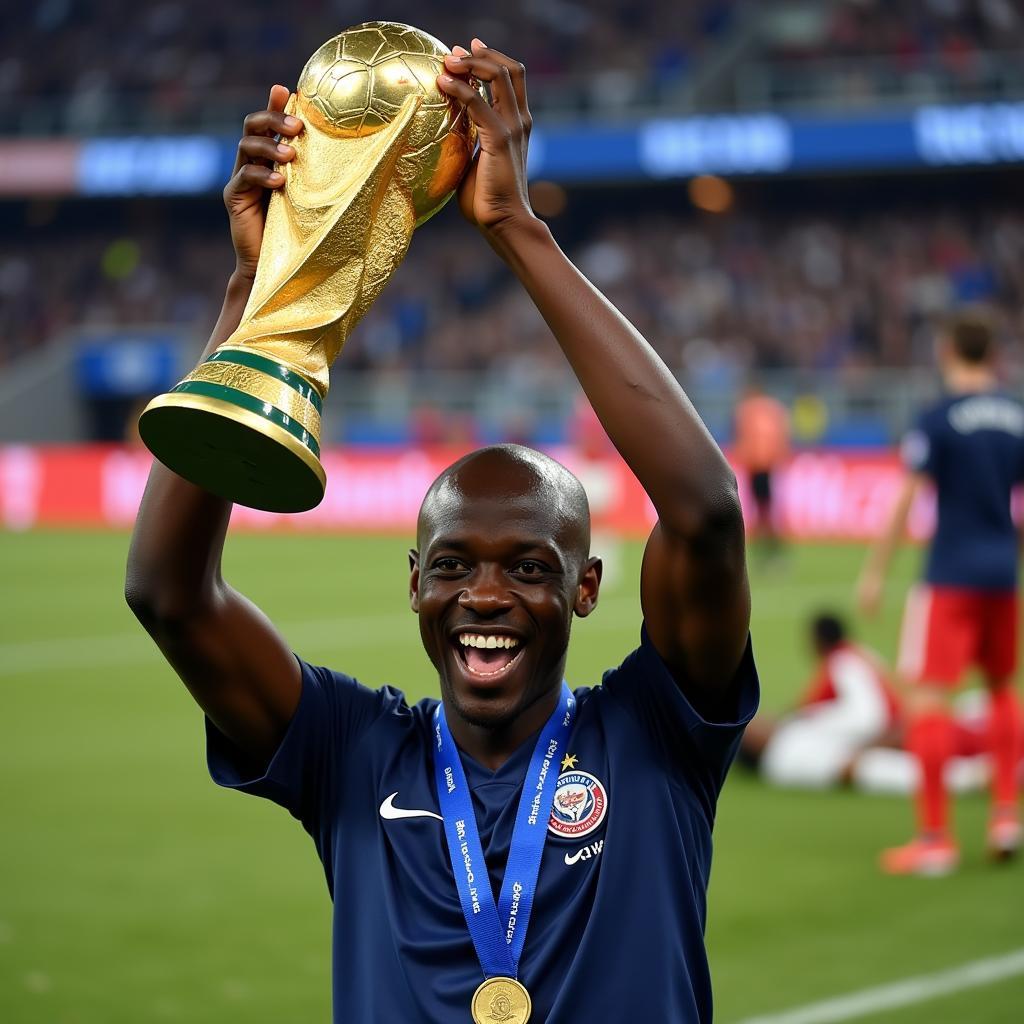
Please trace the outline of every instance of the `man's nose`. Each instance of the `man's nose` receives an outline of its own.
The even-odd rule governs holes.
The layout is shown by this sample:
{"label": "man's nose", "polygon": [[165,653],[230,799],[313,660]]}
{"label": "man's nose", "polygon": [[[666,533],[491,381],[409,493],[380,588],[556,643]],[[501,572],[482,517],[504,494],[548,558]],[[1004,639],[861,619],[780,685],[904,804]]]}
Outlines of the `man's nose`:
{"label": "man's nose", "polygon": [[498,567],[479,567],[472,573],[459,597],[460,606],[483,615],[492,615],[512,607],[513,599],[508,589],[504,572]]}

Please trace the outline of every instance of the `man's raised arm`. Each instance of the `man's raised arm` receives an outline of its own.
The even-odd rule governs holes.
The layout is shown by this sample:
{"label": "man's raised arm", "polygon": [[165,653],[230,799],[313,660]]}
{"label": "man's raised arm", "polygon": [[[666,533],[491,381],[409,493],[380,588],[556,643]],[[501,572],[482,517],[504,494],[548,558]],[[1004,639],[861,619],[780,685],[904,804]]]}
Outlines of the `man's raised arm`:
{"label": "man's raised arm", "polygon": [[[232,504],[192,485],[157,462],[153,466],[135,526],[127,564],[125,593],[127,602],[208,716],[227,737],[256,759],[266,762],[276,749],[298,704],[301,686],[299,664],[271,623],[254,605],[230,587],[221,577],[221,557]],[[294,137],[302,123],[281,113],[289,95],[284,86],[274,86],[267,109],[247,117],[234,173],[224,191],[237,263],[227,288],[223,309],[203,357],[231,335],[240,321],[254,278],[262,238],[267,190],[282,187],[285,178],[272,170],[272,163],[290,160],[295,152],[271,136]]]}
{"label": "man's raised arm", "polygon": [[[465,104],[479,127],[481,150],[476,166],[460,190],[460,207],[517,275],[553,332],[611,440],[651,498],[660,518],[645,551],[640,594],[649,636],[681,686],[700,708],[713,712],[727,705],[725,689],[736,671],[747,643],[750,604],[745,562],[743,524],[734,473],[671,372],[642,336],[561,252],[545,225],[532,214],[526,194],[526,153],[530,124],[523,66],[474,39],[471,52],[457,48],[438,84]],[[463,76],[470,73],[490,86],[492,106],[480,98]]]}

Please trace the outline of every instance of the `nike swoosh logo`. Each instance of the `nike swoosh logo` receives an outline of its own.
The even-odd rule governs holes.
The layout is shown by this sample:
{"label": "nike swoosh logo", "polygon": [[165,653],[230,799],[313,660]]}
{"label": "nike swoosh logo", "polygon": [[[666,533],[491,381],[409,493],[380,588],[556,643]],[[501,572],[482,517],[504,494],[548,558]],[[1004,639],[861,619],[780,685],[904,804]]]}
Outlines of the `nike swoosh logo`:
{"label": "nike swoosh logo", "polygon": [[567,852],[564,856],[565,864],[569,866],[575,865],[580,859],[587,848],[584,848],[571,855]]}
{"label": "nike swoosh logo", "polygon": [[444,821],[439,814],[428,810],[399,808],[394,806],[394,799],[398,796],[397,791],[387,797],[380,805],[379,812],[381,817],[386,820],[394,820],[425,817]]}

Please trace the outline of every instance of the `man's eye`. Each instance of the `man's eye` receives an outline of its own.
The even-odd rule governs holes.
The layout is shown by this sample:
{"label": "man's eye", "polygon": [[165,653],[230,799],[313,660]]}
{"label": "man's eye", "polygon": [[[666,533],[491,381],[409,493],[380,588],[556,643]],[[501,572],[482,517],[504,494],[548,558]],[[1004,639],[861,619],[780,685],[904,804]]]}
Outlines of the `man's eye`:
{"label": "man's eye", "polygon": [[539,562],[531,560],[526,560],[518,564],[516,571],[523,575],[536,575],[540,574],[544,571],[544,567]]}
{"label": "man's eye", "polygon": [[456,558],[442,558],[435,561],[434,568],[444,572],[455,572],[461,569],[461,564]]}

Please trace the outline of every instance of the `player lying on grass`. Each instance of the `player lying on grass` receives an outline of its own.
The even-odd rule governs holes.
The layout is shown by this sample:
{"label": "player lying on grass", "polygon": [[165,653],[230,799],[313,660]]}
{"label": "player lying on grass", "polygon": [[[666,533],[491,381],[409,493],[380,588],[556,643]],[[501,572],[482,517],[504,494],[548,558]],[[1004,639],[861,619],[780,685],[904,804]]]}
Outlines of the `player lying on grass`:
{"label": "player lying on grass", "polygon": [[[442,697],[411,706],[393,688],[368,689],[341,673],[303,663],[262,613],[221,578],[221,556],[231,508],[156,465],[140,509],[127,570],[127,600],[207,715],[209,767],[218,783],[276,800],[300,819],[315,841],[334,901],[334,1019],[339,1022],[459,1022],[473,1020],[525,1021],[523,994],[512,981],[474,995],[485,976],[515,977],[530,991],[534,1021],[636,1020],[679,1023],[711,1020],[711,996],[703,933],[715,802],[744,725],[755,711],[758,685],[748,636],[749,604],[742,521],[733,474],[677,382],[646,341],[570,263],[528,205],[525,168],[530,122],[522,65],[477,41],[449,58],[439,87],[467,106],[480,131],[480,152],[457,197],[463,213],[514,272],[539,309],[610,437],[646,490],[660,517],[645,551],[640,584],[645,623],[638,648],[596,686],[571,692],[562,684],[572,617],[590,615],[597,603],[602,564],[589,552],[589,512],[581,484],[556,462],[527,448],[498,446],[475,452],[449,468],[429,490],[420,513],[407,593]],[[268,109],[247,117],[236,172],[224,192],[238,261],[209,349],[228,336],[239,320],[258,260],[266,189],[282,187],[271,163],[292,158],[272,137],[294,138],[303,125],[281,114],[288,91],[275,86]],[[334,574],[340,587],[359,591],[344,565],[296,565],[295,572]],[[468,74],[489,84],[490,104],[469,87]]]}
{"label": "player lying on grass", "polygon": [[897,725],[897,705],[887,681],[884,666],[876,655],[851,641],[841,620],[832,613],[819,613],[809,623],[809,639],[816,658],[815,673],[795,711],[778,721],[761,712],[749,725],[743,737],[740,756],[747,765],[757,766],[766,780],[776,785],[806,788],[826,788],[848,780],[857,755],[868,746],[886,740]]}
{"label": "player lying on grass", "polygon": [[[844,623],[832,613],[820,613],[809,624],[810,641],[816,657],[815,672],[796,710],[778,720],[762,711],[747,725],[738,756],[748,767],[756,767],[768,783],[784,787],[819,789],[848,783],[863,791],[910,794],[917,788],[918,764],[905,748],[907,729],[900,701],[888,679],[889,672],[877,654],[849,640]],[[987,785],[992,773],[986,740],[990,704],[984,692],[973,691],[960,695],[953,708],[953,741],[945,773],[947,786],[955,792],[973,791]],[[1023,760],[1018,767],[1018,777],[1024,769]]]}
{"label": "player lying on grass", "polygon": [[998,390],[993,333],[983,315],[968,311],[949,322],[939,343],[939,360],[947,396],[923,413],[903,444],[907,476],[884,533],[872,551],[858,584],[858,603],[867,614],[877,611],[890,558],[904,535],[908,513],[923,482],[935,484],[939,520],[929,549],[924,579],[907,597],[897,672],[907,686],[902,698],[907,718],[907,747],[919,761],[921,782],[917,795],[918,836],[910,843],[884,852],[882,869],[893,874],[944,874],[956,866],[959,850],[949,830],[945,767],[954,750],[954,727],[947,699],[971,666],[980,667],[991,696],[988,743],[993,765],[992,810],[987,839],[992,853],[1001,858],[1014,854],[1021,845],[1017,772],[1024,740],[1024,721],[1014,687],[1017,658],[1018,603],[1018,536],[1011,514],[1011,491],[1024,480],[1024,404]]}

